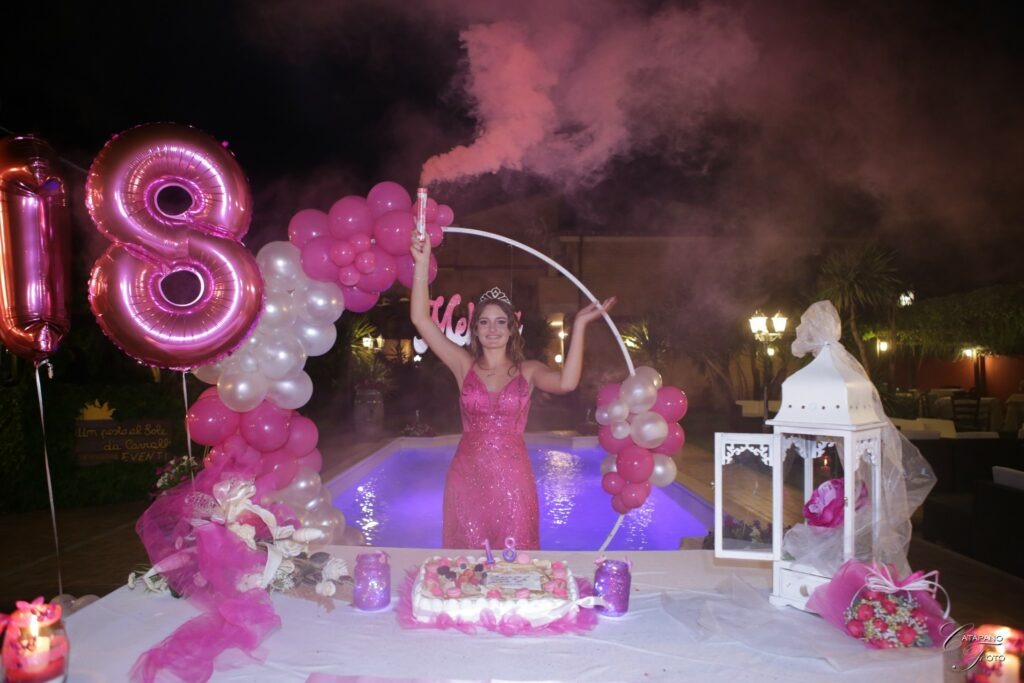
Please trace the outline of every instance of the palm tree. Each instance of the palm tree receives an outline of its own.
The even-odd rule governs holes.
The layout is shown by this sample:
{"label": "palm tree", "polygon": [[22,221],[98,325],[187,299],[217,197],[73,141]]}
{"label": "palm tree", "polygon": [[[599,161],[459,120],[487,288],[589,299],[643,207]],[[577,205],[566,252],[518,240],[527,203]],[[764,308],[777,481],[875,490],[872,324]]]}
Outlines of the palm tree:
{"label": "palm tree", "polygon": [[845,315],[850,332],[858,349],[862,365],[871,376],[865,345],[857,324],[857,314],[888,302],[895,297],[900,285],[893,263],[895,253],[874,243],[847,249],[830,254],[822,264],[819,276],[819,294],[831,300],[841,315]]}

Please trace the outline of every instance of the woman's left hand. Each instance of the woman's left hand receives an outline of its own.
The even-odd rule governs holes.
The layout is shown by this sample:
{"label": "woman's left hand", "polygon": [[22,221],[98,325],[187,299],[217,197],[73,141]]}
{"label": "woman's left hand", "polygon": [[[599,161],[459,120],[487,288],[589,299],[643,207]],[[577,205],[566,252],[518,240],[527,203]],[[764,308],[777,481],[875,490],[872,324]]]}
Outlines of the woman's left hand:
{"label": "woman's left hand", "polygon": [[612,308],[618,299],[613,296],[600,303],[592,303],[580,310],[575,317],[574,324],[587,324]]}

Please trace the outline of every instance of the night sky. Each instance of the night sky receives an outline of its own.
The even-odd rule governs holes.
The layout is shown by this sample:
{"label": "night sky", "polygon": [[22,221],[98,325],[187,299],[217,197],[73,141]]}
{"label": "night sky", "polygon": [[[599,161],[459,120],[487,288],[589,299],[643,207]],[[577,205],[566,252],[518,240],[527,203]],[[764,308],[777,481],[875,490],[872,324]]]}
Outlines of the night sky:
{"label": "night sky", "polygon": [[[35,133],[47,139],[67,161],[84,170],[112,134],[153,120],[187,123],[228,142],[249,177],[257,203],[249,246],[285,238],[288,217],[304,207],[326,208],[343,194],[364,193],[378,180],[393,179],[412,189],[424,175],[436,197],[453,206],[457,217],[539,194],[559,195],[567,206],[562,230],[587,233],[710,234],[742,238],[748,247],[736,266],[756,270],[758,265],[812,259],[832,244],[877,239],[898,251],[903,276],[926,295],[1020,279],[1024,208],[1024,145],[1019,11],[1010,3],[938,2],[579,2],[551,0],[524,2],[249,2],[114,3],[21,3],[5,9],[0,124],[4,133]],[[103,247],[80,206],[76,208],[76,237],[98,256]],[[68,166],[68,177],[80,195],[85,174]]]}

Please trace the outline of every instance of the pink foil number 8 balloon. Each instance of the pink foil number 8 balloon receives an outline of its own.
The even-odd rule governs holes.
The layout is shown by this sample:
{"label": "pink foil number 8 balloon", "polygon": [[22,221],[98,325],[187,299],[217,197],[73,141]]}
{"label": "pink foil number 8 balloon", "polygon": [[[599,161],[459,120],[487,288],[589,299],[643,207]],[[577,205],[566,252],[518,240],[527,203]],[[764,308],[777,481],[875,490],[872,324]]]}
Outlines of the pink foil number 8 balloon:
{"label": "pink foil number 8 balloon", "polygon": [[151,366],[183,370],[214,362],[239,346],[255,326],[263,305],[263,282],[255,259],[240,242],[251,221],[251,195],[246,178],[232,154],[213,138],[191,127],[164,123],[139,126],[112,138],[91,165],[86,187],[86,204],[97,229],[113,242],[93,268],[89,286],[90,307],[107,336],[131,356]]}

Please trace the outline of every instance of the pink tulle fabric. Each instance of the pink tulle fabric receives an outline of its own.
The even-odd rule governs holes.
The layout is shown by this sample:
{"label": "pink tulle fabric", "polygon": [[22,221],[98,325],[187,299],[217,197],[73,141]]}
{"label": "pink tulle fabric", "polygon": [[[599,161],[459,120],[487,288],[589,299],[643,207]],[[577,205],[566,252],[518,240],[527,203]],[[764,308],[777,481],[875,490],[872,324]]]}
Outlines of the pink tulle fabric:
{"label": "pink tulle fabric", "polygon": [[[848,634],[845,612],[851,605],[856,597],[863,594],[866,589],[865,584],[871,565],[852,558],[841,566],[830,582],[819,587],[813,592],[806,606],[808,610],[817,613],[828,622]],[[944,610],[932,593],[923,590],[909,591],[918,603],[922,612],[921,617],[934,647],[940,647],[949,631],[948,627],[944,632],[943,625],[950,621],[944,614]],[[918,572],[901,580],[897,579],[897,583],[907,583],[924,573]]]}
{"label": "pink tulle fabric", "polygon": [[[419,570],[413,569],[408,571],[399,591],[399,599],[396,607],[399,623],[405,629],[454,629],[467,634],[474,634],[481,628],[507,636],[524,635],[551,635],[565,633],[583,633],[591,630],[596,626],[598,618],[594,609],[580,608],[575,615],[566,615],[559,619],[539,627],[531,625],[526,619],[513,615],[507,615],[499,620],[488,609],[483,612],[479,621],[470,622],[443,614],[424,622],[418,621],[413,614],[412,599],[412,589]],[[592,585],[584,579],[576,578],[577,585],[581,598],[593,595]]]}
{"label": "pink tulle fabric", "polygon": [[498,392],[490,392],[477,374],[474,365],[464,379],[460,402],[463,426],[463,433],[446,477],[443,510],[442,545],[447,548],[480,548],[488,540],[492,547],[503,547],[506,536],[513,536],[518,549],[539,549],[539,507],[535,480],[523,437],[530,404],[530,386],[521,373]]}
{"label": "pink tulle fabric", "polygon": [[[237,586],[242,575],[262,572],[267,554],[249,547],[240,538],[220,524],[208,522],[193,526],[191,521],[202,515],[196,504],[197,494],[211,494],[214,485],[225,477],[252,478],[256,473],[242,470],[227,472],[225,467],[212,463],[195,477],[195,483],[187,481],[158,497],[137,522],[136,530],[158,572],[163,575],[174,592],[190,600],[205,612],[184,624],[166,639],[139,657],[131,671],[132,681],[154,682],[162,669],[171,672],[184,681],[207,681],[214,670],[214,660],[225,650],[235,648],[250,656],[266,636],[281,625],[265,589],[240,591]],[[257,526],[257,535],[261,532],[259,519],[245,520]]]}

